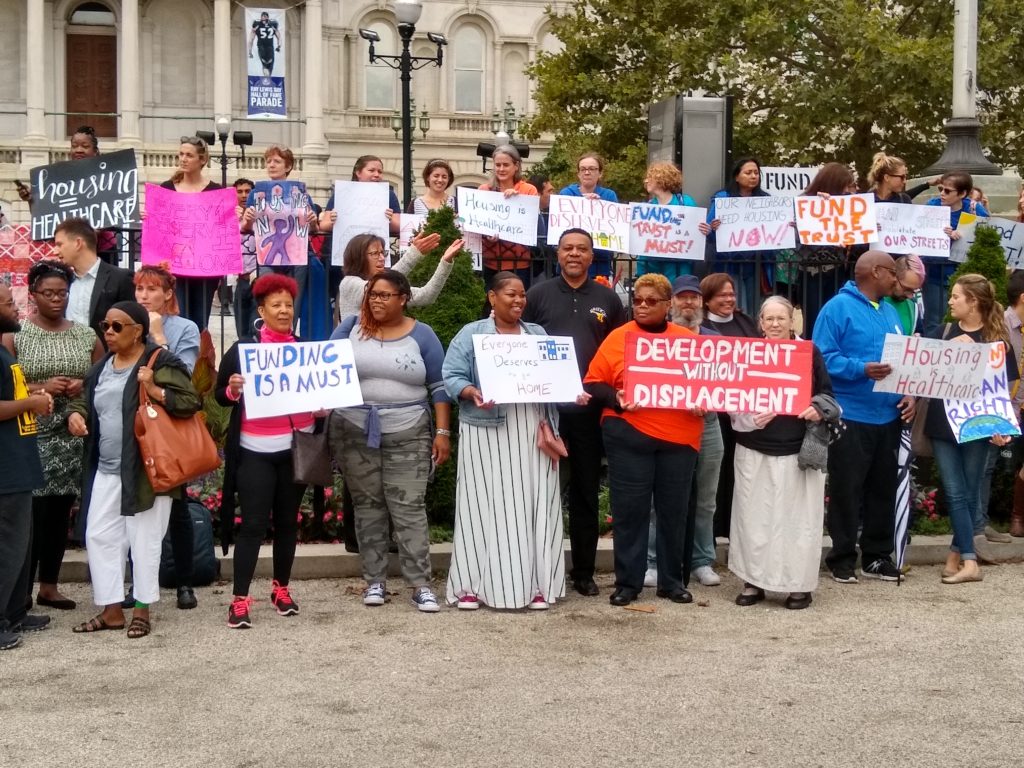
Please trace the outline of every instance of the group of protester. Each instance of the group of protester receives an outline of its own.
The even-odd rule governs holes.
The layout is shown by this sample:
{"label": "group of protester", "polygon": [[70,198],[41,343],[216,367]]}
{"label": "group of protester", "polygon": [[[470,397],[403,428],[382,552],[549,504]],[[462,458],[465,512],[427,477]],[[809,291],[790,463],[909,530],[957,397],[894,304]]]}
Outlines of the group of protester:
{"label": "group of protester", "polygon": [[[451,243],[426,286],[411,287],[406,273],[441,241],[438,235],[419,235],[393,270],[383,267],[388,243],[375,236],[355,237],[347,244],[337,284],[338,324],[331,337],[352,341],[364,405],[264,419],[247,415],[237,343],[224,353],[214,395],[230,411],[221,517],[241,520],[235,543],[230,628],[251,627],[251,589],[260,543],[273,527],[272,605],[282,617],[299,614],[289,585],[297,538],[297,513],[305,488],[292,474],[293,433],[328,429],[332,455],[350,494],[368,607],[387,603],[387,553],[393,538],[415,607],[427,613],[441,609],[431,581],[425,495],[432,469],[451,457],[452,401],[460,408],[454,544],[444,601],[459,608],[546,609],[565,595],[566,579],[580,596],[600,594],[594,578],[602,459],[607,458],[616,575],[611,605],[628,606],[648,587],[671,602],[690,603],[690,577],[713,587],[716,526],[730,538],[729,567],[745,584],[735,603],[753,606],[770,592],[786,594],[787,609],[808,608],[817,587],[826,471],[831,488],[826,521],[833,544],[825,562],[837,583],[856,583],[859,547],[862,576],[894,581],[902,575],[893,562],[897,444],[915,414],[915,399],[875,392],[872,385],[891,371],[880,359],[886,333],[921,333],[923,267],[919,259],[871,251],[841,255],[856,260],[852,279],[822,301],[809,334],[814,343],[811,405],[797,415],[657,409],[633,403],[624,388],[627,333],[682,337],[703,334],[790,339],[796,335],[794,305],[781,295],[767,298],[753,319],[736,306],[747,273],[714,272],[700,279],[685,264],[666,277],[661,261],[652,259],[632,285],[632,320],[616,292],[593,276],[609,267],[585,230],[569,229],[558,238],[558,276],[534,283],[527,252],[506,265],[499,241],[485,242],[484,269],[491,315],[462,328],[445,351],[433,330],[405,310],[435,300],[463,243]],[[82,496],[76,532],[86,543],[98,615],[73,627],[77,633],[124,629],[132,639],[149,635],[163,535],[170,528],[178,579],[177,606],[193,608],[191,526],[180,489],[156,494],[141,466],[132,426],[141,391],[175,417],[189,417],[202,406],[189,378],[199,352],[199,324],[179,315],[179,297],[189,297],[190,284],[159,265],[132,273],[98,259],[97,233],[82,219],[67,219],[56,229],[55,260],[39,262],[27,277],[37,312],[20,323],[9,289],[0,285],[0,465],[4,470],[0,493],[0,648],[16,646],[23,632],[45,627],[49,619],[28,613],[35,570],[39,569],[38,605],[70,610],[77,606],[57,589],[71,506]],[[473,343],[474,334],[572,336],[584,390],[572,404],[498,404],[484,399]],[[942,581],[952,584],[980,580],[977,539],[999,535],[986,525],[987,488],[996,452],[1009,438],[958,444],[938,409],[929,409],[923,429],[933,442],[955,534]],[[931,332],[936,339],[1006,343],[1009,381],[1018,381],[1024,273],[1014,273],[1005,315],[985,277],[962,275],[947,300],[954,321]],[[293,343],[301,276],[272,269],[256,277],[245,280],[258,320],[240,328],[240,343]],[[201,173],[209,154],[200,139],[183,139],[178,173],[167,183],[186,194],[211,189]],[[508,195],[533,193],[514,147],[496,149],[492,188]],[[904,201],[905,164],[880,154],[870,177],[879,199]],[[669,164],[653,164],[645,180],[653,201],[686,203],[680,172]],[[428,190],[415,204],[425,211],[450,204],[451,168],[434,160],[423,173]],[[808,194],[849,194],[855,183],[848,167],[830,162],[813,179]],[[951,237],[971,192],[967,173],[942,176],[939,197],[952,209]],[[601,159],[585,154],[569,194],[615,197],[600,185]],[[743,159],[720,196],[762,194],[758,161]],[[566,459],[572,569],[565,573],[558,457]],[[286,179],[295,161],[287,149],[272,146],[265,155],[270,179]],[[253,226],[251,183],[238,182],[240,235]],[[312,230],[329,234],[336,219],[334,201],[308,219]],[[356,163],[354,180],[380,180],[381,160],[365,156]],[[1018,495],[1012,532],[1024,536],[1024,494]],[[826,252],[808,280],[842,264]],[[125,597],[125,563],[131,553],[133,593]],[[712,240],[718,223],[713,204],[704,227]],[[397,200],[383,214],[396,226]],[[685,531],[693,515],[692,543]]]}

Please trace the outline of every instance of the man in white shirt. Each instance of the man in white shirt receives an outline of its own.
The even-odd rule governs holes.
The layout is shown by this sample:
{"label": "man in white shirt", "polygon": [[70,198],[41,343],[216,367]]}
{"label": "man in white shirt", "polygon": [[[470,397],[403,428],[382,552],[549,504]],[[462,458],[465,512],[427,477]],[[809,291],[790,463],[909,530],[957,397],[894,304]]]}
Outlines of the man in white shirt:
{"label": "man in white shirt", "polygon": [[91,326],[105,347],[104,338],[98,326],[111,306],[120,301],[135,301],[135,293],[132,272],[109,265],[98,258],[96,250],[97,240],[95,231],[87,220],[79,218],[69,218],[59,224],[54,235],[55,255],[74,270],[76,277],[70,288],[67,314],[68,319]]}

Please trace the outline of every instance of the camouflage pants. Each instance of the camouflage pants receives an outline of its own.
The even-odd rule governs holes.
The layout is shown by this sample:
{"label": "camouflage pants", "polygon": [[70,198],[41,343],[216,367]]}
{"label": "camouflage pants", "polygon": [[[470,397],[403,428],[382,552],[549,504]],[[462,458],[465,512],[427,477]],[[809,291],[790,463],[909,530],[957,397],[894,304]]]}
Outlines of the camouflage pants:
{"label": "camouflage pants", "polygon": [[330,439],[332,453],[340,465],[345,482],[352,495],[355,511],[355,529],[363,566],[364,578],[369,582],[385,581],[388,567],[389,515],[393,521],[401,571],[407,582],[414,587],[430,585],[431,572],[425,496],[430,466],[432,442],[429,416],[425,413],[414,426],[398,432],[382,434],[380,449],[369,448],[362,430],[337,414],[331,414]]}

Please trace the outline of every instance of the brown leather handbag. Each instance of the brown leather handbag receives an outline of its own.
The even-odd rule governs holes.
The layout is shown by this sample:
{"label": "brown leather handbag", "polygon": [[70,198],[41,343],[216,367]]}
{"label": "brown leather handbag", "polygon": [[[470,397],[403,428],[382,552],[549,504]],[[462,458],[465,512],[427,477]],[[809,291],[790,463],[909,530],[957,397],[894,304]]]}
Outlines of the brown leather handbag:
{"label": "brown leather handbag", "polygon": [[[194,480],[218,468],[221,463],[216,446],[206,427],[202,414],[197,413],[187,418],[178,418],[171,415],[160,404],[152,402],[143,384],[139,384],[139,406],[135,418],[134,431],[147,476],[155,492],[162,493]],[[159,349],[150,358],[147,366],[152,367],[158,355]]]}
{"label": "brown leather handbag", "polygon": [[568,452],[561,437],[555,435],[553,429],[546,419],[539,423],[536,439],[536,444],[539,450],[551,459],[553,466],[557,468],[559,459],[568,457]]}

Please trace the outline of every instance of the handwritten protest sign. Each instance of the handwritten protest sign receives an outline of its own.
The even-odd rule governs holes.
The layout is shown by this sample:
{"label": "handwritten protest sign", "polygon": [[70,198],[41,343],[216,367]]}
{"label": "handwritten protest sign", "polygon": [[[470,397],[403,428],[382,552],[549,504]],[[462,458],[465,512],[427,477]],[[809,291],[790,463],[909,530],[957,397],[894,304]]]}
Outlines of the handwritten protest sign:
{"label": "handwritten protest sign", "polygon": [[171,273],[180,276],[219,276],[242,273],[241,241],[236,213],[237,196],[233,188],[221,189],[198,193],[181,193],[152,184],[146,184],[146,216],[142,223],[142,263],[147,264],[169,263]]}
{"label": "handwritten protest sign", "polygon": [[824,198],[813,196],[794,197],[797,227],[801,243],[816,245],[847,245],[871,243],[877,237],[874,194],[841,195]]}
{"label": "handwritten protest sign", "polygon": [[33,168],[30,173],[33,191],[32,214],[32,237],[36,240],[51,239],[58,224],[65,219],[75,217],[86,218],[95,229],[126,228],[138,222],[138,177],[134,150],[128,149],[79,160],[74,160]]}
{"label": "handwritten protest sign", "polygon": [[720,222],[716,235],[716,247],[718,252],[743,252],[794,248],[796,235],[794,207],[791,199],[787,197],[757,197],[724,197],[715,199],[715,216]]}
{"label": "handwritten protest sign", "polygon": [[304,182],[281,180],[263,180],[256,183],[251,193],[256,211],[256,218],[253,224],[253,233],[255,237],[258,264],[262,266],[289,266],[304,265],[308,262],[309,215],[313,209]]}
{"label": "handwritten protest sign", "polygon": [[980,397],[987,346],[978,344],[957,342],[891,333],[886,335],[880,362],[893,367],[890,376],[874,382],[873,391],[930,398],[955,398],[971,400]]}
{"label": "handwritten protest sign", "polygon": [[710,336],[665,336],[631,332],[626,335],[624,388],[628,399],[641,407],[672,409],[702,408],[709,411],[743,413],[774,412],[778,414],[797,415],[810,405],[812,386],[811,372],[813,344],[807,341],[788,341]]}
{"label": "handwritten protest sign", "polygon": [[558,195],[550,196],[547,241],[549,245],[557,245],[561,234],[566,230],[572,228],[580,228],[590,233],[594,241],[594,249],[624,252],[629,248],[631,206],[598,199]]}
{"label": "handwritten protest sign", "polygon": [[[408,249],[412,239],[422,228],[426,220],[426,215],[418,214],[410,214],[402,213],[400,216],[399,251],[403,255]],[[388,266],[390,267],[390,254],[388,254],[387,259]]]}
{"label": "handwritten protest sign", "polygon": [[482,272],[483,266],[483,261],[482,257],[483,249],[483,238],[479,233],[463,232],[464,248],[469,251],[473,262],[473,271],[478,272]]}
{"label": "handwritten protest sign", "polygon": [[797,197],[805,190],[821,168],[817,167],[761,167],[761,187],[772,196]]}
{"label": "handwritten protest sign", "polygon": [[878,229],[878,234],[873,244],[883,251],[892,254],[914,254],[921,256],[948,258],[950,250],[950,239],[943,229],[949,225],[949,212],[948,207],[875,202]]}
{"label": "handwritten protest sign", "polygon": [[337,218],[333,228],[332,247],[332,264],[341,265],[345,248],[350,240],[357,235],[369,233],[377,236],[388,242],[390,236],[389,222],[385,214],[390,204],[390,188],[386,182],[369,182],[335,181],[334,196]]}
{"label": "handwritten protest sign", "polygon": [[975,240],[977,227],[982,225],[994,227],[1000,235],[1000,241],[1009,269],[1017,269],[1024,268],[1024,224],[1003,218],[993,217],[986,219],[976,219],[964,225],[963,219],[968,215],[964,213],[961,218],[961,223],[958,227],[961,237],[952,244],[950,255],[951,261],[964,262],[968,250]]}
{"label": "handwritten protest sign", "polygon": [[492,400],[497,403],[534,403],[538,402],[571,403],[583,390],[572,337],[564,336],[543,337],[525,334],[514,335],[492,334],[474,334],[473,340],[482,394],[485,400]]}
{"label": "handwritten protest sign", "polygon": [[703,208],[640,203],[633,203],[631,207],[629,253],[635,256],[671,259],[704,259],[706,237],[698,229],[699,224],[706,221],[707,210]]}
{"label": "handwritten protest sign", "polygon": [[458,187],[458,220],[463,231],[489,236],[495,236],[504,241],[533,246],[537,244],[537,221],[539,213],[539,197],[532,195],[516,195],[506,199],[502,192],[476,190]]}
{"label": "handwritten protest sign", "polygon": [[1001,341],[988,345],[986,361],[980,396],[970,400],[945,399],[944,406],[946,417],[953,433],[959,443],[989,438],[995,435],[1016,436],[1021,434],[1014,407],[1009,395],[1005,345]]}
{"label": "handwritten protest sign", "polygon": [[243,392],[247,417],[261,418],[358,405],[363,402],[351,344],[348,339],[340,340],[270,344],[242,344],[238,346],[240,371],[245,380]]}

